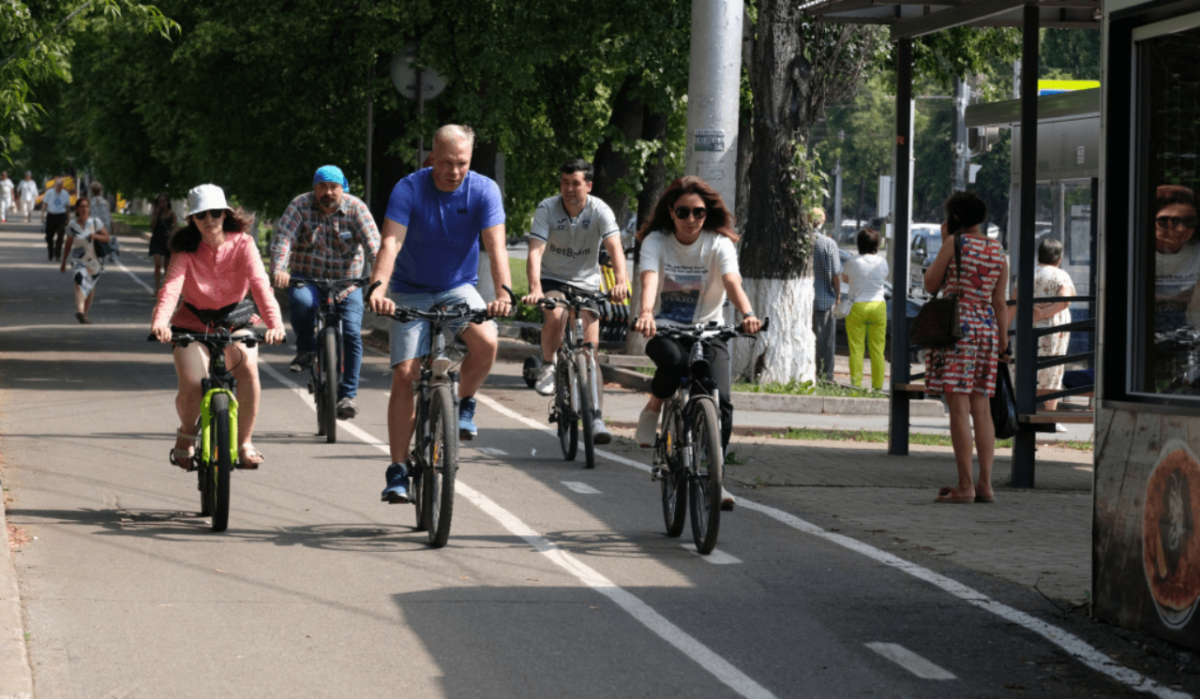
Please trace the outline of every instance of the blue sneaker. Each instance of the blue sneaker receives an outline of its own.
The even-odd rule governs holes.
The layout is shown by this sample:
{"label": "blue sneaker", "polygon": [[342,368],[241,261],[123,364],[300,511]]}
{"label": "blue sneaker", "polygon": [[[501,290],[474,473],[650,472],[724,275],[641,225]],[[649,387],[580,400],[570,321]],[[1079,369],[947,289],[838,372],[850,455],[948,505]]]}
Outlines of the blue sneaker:
{"label": "blue sneaker", "polygon": [[387,469],[386,473],[387,487],[382,491],[381,500],[392,504],[406,504],[410,502],[409,489],[409,479],[405,465],[401,463],[393,463]]}
{"label": "blue sneaker", "polygon": [[459,417],[460,440],[467,441],[472,440],[478,433],[476,426],[473,420],[475,413],[476,403],[475,398],[461,398]]}

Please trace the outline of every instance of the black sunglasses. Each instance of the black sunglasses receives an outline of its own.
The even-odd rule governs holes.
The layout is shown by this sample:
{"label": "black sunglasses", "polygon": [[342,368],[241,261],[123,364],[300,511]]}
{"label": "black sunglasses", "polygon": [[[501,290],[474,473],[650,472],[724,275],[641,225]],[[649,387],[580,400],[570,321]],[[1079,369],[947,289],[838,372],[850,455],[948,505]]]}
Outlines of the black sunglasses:
{"label": "black sunglasses", "polygon": [[215,210],[201,211],[194,214],[194,217],[198,220],[204,220],[211,215],[214,220],[222,218],[225,214],[225,210],[221,209],[217,209]]}
{"label": "black sunglasses", "polygon": [[1176,228],[1183,227],[1181,228],[1195,229],[1200,221],[1200,217],[1194,216],[1186,216],[1182,217],[1170,216],[1158,216],[1155,220],[1158,227],[1165,228],[1171,227]]}
{"label": "black sunglasses", "polygon": [[689,214],[694,216],[697,221],[705,218],[707,210],[703,207],[697,207],[690,209],[685,206],[681,206],[674,209],[675,217],[684,221],[689,218]]}

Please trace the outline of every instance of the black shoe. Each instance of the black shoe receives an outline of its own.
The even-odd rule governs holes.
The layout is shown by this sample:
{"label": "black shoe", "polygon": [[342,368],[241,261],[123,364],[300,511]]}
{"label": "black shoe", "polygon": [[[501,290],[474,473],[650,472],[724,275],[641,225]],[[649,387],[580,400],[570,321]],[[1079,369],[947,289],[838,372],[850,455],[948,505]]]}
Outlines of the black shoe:
{"label": "black shoe", "polygon": [[344,397],[337,403],[337,418],[340,420],[349,420],[355,418],[358,413],[358,407],[352,398],[348,397]]}
{"label": "black shoe", "polygon": [[406,465],[399,463],[393,463],[388,468],[385,474],[387,485],[381,495],[381,500],[390,504],[407,504],[411,502],[409,494],[409,480]]}
{"label": "black shoe", "polygon": [[315,353],[299,353],[292,361],[289,368],[292,373],[300,373],[310,368],[315,361]]}

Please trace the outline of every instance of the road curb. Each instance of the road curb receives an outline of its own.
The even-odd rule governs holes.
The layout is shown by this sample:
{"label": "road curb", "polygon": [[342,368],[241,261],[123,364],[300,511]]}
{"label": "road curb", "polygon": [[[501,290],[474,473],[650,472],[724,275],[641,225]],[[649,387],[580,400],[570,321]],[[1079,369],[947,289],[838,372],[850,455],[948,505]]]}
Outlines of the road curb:
{"label": "road curb", "polygon": [[21,604],[14,563],[7,532],[6,510],[0,501],[0,531],[3,535],[3,549],[0,553],[0,699],[32,699],[32,675],[26,643]]}

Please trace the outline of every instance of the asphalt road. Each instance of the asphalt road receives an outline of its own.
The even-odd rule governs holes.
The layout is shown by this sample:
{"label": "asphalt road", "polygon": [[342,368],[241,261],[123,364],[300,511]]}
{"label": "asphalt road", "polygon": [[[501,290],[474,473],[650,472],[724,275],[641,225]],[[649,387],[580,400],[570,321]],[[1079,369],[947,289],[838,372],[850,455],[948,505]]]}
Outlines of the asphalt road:
{"label": "asphalt road", "polygon": [[[151,271],[140,242],[104,274],[89,327],[74,321],[70,279],[45,260],[43,243],[33,227],[0,227],[0,431],[9,522],[35,538],[15,557],[37,699],[144,697],[675,697],[866,697],[1144,696],[1126,684],[1091,668],[1046,638],[1044,604],[1026,590],[932,561],[894,561],[761,501],[724,516],[716,554],[697,556],[689,536],[670,540],[663,532],[656,485],[635,464],[648,464],[649,455],[617,444],[592,472],[563,462],[555,440],[543,430],[546,403],[523,386],[517,365],[501,365],[485,387],[477,418],[481,435],[464,446],[452,536],[447,548],[431,551],[413,525],[412,507],[381,504],[388,377],[385,358],[370,354],[364,366],[359,415],[334,446],[315,436],[315,414],[287,371],[290,348],[263,349],[263,399],[255,442],[268,458],[260,471],[235,473],[229,532],[213,535],[199,515],[195,479],[166,463],[175,428],[174,375],[168,349],[145,341],[152,304]],[[1111,654],[1103,631],[1075,621],[1069,631],[1102,660]],[[1155,685],[1158,696],[1188,696]]]}

